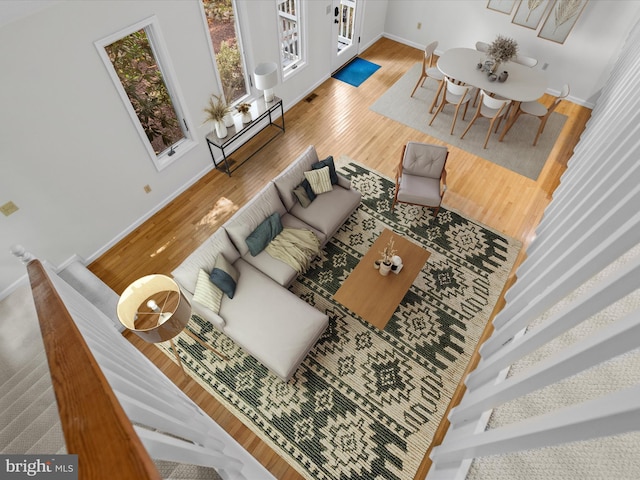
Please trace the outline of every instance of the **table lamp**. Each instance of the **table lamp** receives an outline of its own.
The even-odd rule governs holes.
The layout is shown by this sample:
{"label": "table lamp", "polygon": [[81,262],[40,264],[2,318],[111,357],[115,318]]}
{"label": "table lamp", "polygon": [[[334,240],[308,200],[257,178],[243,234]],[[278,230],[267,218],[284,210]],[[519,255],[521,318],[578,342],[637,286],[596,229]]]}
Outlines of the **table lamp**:
{"label": "table lamp", "polygon": [[153,274],[141,278],[135,281],[124,290],[118,302],[117,309],[117,316],[122,324],[141,338],[150,343],[169,341],[173,351],[183,372],[184,370],[180,357],[172,339],[183,331],[203,346],[210,350],[223,359],[228,358],[207,344],[186,328],[191,316],[191,306],[175,281],[170,277],[159,274]]}
{"label": "table lamp", "polygon": [[274,97],[273,87],[277,86],[278,80],[277,69],[278,67],[275,62],[259,63],[254,72],[255,85],[257,89],[264,91],[264,98],[266,103],[270,103],[273,101]]}

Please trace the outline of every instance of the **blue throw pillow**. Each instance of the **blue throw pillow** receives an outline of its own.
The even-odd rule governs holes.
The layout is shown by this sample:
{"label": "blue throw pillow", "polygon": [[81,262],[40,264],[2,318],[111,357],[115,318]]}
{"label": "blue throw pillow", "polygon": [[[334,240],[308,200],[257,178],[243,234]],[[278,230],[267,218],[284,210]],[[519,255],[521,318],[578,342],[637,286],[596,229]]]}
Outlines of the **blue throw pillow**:
{"label": "blue throw pillow", "polygon": [[236,288],[239,274],[233,265],[231,265],[221,253],[217,255],[214,267],[210,275],[210,281],[226,294],[229,298],[233,298]]}
{"label": "blue throw pillow", "polygon": [[325,159],[313,164],[312,165],[312,169],[320,169],[326,166],[330,167],[329,168],[329,172],[330,180],[332,185],[336,185],[338,182],[338,177],[336,171],[333,157],[330,156]]}
{"label": "blue throw pillow", "polygon": [[262,222],[256,228],[245,240],[252,257],[258,255],[283,229],[279,213],[277,212],[268,217]]}

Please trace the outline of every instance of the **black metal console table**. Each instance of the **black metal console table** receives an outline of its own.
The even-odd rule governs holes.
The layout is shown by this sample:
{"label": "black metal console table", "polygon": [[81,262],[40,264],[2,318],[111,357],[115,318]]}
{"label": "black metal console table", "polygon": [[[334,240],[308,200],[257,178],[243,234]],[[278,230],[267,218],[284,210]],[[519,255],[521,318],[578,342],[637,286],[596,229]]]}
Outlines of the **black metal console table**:
{"label": "black metal console table", "polygon": [[[241,115],[234,116],[234,125],[227,128],[227,136],[219,139],[215,132],[209,133],[206,137],[207,142],[215,167],[223,167],[225,172],[229,175],[243,164],[270,142],[277,137],[280,132],[279,130],[255,151],[246,158],[231,168],[228,159],[229,155],[239,148],[244,143],[239,140],[246,135],[250,137],[246,140],[252,138],[269,126],[273,126],[284,132],[285,128],[283,106],[282,99],[275,97],[272,102],[266,103],[262,97],[252,102],[250,111],[252,118],[251,122],[242,125]],[[212,146],[216,148],[222,153],[222,159],[216,162]],[[280,124],[274,122],[274,116],[280,110]]]}

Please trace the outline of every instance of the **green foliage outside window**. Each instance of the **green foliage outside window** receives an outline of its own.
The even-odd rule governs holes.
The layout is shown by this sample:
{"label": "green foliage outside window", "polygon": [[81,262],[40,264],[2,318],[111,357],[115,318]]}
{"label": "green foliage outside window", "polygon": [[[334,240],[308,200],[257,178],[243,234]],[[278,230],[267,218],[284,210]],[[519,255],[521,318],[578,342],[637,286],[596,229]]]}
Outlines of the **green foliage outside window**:
{"label": "green foliage outside window", "polygon": [[222,89],[225,93],[226,101],[230,104],[247,95],[244,66],[238,44],[238,36],[236,30],[234,9],[232,0],[202,0],[206,16],[219,74],[222,84]]}
{"label": "green foliage outside window", "polygon": [[125,91],[150,142],[157,154],[165,150],[184,137],[178,118],[161,72],[150,45],[145,30],[141,29],[105,47],[105,48]]}

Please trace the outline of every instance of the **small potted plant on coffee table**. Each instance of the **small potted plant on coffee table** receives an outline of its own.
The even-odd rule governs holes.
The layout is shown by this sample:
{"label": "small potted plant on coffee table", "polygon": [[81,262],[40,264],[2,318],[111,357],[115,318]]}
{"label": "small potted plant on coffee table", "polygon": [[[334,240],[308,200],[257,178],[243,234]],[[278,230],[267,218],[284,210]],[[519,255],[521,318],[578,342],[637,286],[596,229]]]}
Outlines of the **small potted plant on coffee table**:
{"label": "small potted plant on coffee table", "polygon": [[382,256],[379,271],[380,275],[386,276],[391,270],[393,264],[392,259],[397,252],[394,246],[394,240],[392,236],[389,241],[382,251],[380,252]]}

